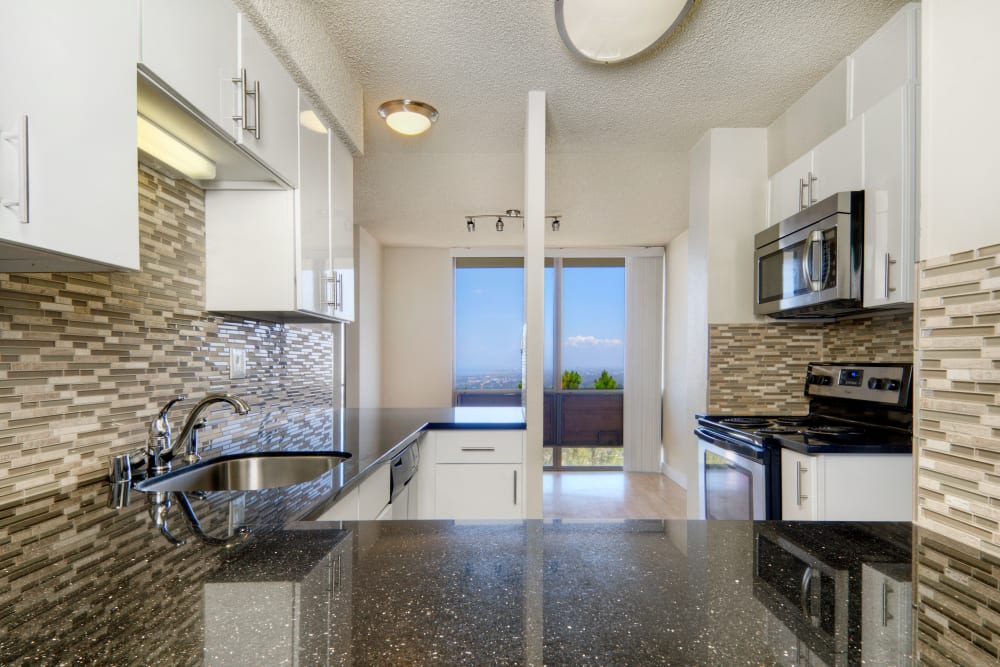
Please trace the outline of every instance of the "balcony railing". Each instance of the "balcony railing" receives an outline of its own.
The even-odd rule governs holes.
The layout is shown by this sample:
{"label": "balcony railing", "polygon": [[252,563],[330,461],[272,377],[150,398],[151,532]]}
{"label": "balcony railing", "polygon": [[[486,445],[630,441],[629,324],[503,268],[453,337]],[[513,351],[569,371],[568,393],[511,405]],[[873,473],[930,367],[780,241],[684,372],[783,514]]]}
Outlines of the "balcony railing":
{"label": "balcony railing", "polygon": [[[623,394],[622,390],[546,390],[543,399],[543,444],[552,450],[546,452],[547,467],[555,469],[585,468],[589,470],[600,469],[620,469],[622,464]],[[517,390],[459,390],[454,392],[454,404],[458,407],[508,407],[522,405],[521,391]]]}

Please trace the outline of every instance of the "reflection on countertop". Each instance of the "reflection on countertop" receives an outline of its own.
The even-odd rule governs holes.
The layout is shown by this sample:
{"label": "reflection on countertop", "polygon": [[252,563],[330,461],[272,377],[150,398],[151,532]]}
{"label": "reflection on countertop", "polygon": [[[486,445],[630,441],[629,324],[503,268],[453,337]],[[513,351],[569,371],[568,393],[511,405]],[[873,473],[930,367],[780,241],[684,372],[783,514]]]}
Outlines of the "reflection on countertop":
{"label": "reflection on countertop", "polygon": [[[4,664],[275,664],[298,660],[300,664],[687,664],[724,665],[985,664],[996,659],[999,560],[909,524],[792,524],[777,522],[628,521],[616,522],[525,521],[472,524],[426,521],[345,523],[293,522],[261,527],[249,542],[227,551],[195,543],[175,549],[147,528],[142,508],[130,508],[82,528],[76,546],[44,558],[24,542],[21,554],[3,561],[1,657]],[[807,554],[812,579],[804,593],[795,559]]]}

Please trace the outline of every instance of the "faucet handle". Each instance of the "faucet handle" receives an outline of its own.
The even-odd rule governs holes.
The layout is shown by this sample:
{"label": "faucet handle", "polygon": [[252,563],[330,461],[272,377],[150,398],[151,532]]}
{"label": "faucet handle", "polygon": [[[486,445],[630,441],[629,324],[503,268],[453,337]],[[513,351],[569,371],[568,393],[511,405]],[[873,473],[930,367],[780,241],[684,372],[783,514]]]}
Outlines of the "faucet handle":
{"label": "faucet handle", "polygon": [[170,400],[161,408],[151,425],[150,430],[151,435],[160,436],[165,436],[169,437],[171,431],[168,416],[169,410],[177,403],[187,399],[186,395],[181,395]]}

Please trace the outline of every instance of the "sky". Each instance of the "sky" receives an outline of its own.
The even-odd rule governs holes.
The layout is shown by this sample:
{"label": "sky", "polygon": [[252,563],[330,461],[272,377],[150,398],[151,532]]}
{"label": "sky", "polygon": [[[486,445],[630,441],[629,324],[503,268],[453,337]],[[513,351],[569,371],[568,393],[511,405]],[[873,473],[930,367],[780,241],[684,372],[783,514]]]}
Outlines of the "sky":
{"label": "sky", "polygon": [[[463,268],[456,271],[455,291],[456,313],[456,374],[463,375],[504,371],[519,371],[521,335],[523,319],[523,270],[507,268]],[[563,275],[563,368],[624,368],[625,308],[625,285],[624,268],[595,268],[567,267]],[[553,268],[546,270],[546,320],[545,365],[547,377],[551,376],[552,338]]]}

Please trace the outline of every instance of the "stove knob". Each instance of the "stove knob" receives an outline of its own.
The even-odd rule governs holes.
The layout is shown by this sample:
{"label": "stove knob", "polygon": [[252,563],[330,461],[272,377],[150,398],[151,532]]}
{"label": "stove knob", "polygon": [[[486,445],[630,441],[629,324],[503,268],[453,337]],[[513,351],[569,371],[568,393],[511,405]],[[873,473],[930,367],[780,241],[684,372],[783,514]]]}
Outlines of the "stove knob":
{"label": "stove knob", "polygon": [[819,379],[820,380],[819,384],[824,385],[830,385],[832,382],[832,378],[829,376],[820,376]]}
{"label": "stove knob", "polygon": [[867,387],[872,390],[882,390],[884,387],[884,379],[874,377],[869,379]]}
{"label": "stove knob", "polygon": [[888,379],[886,383],[885,389],[891,391],[898,391],[900,388],[900,382],[896,380]]}

